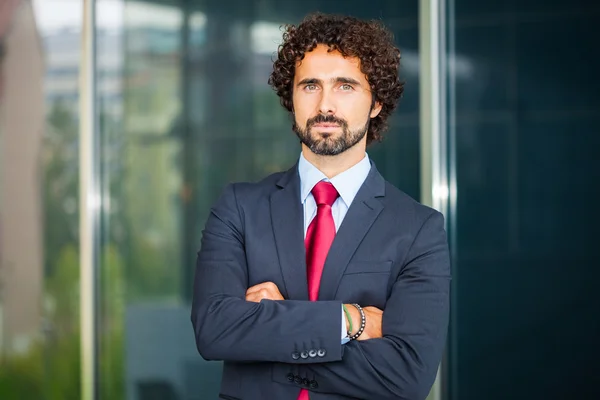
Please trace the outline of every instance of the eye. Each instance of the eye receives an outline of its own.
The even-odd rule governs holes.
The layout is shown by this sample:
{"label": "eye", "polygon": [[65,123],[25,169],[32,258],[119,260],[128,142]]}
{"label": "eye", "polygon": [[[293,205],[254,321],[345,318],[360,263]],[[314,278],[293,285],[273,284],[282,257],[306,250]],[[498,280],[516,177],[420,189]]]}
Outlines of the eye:
{"label": "eye", "polygon": [[340,87],[341,90],[344,91],[348,91],[353,90],[353,87],[349,84],[342,84]]}
{"label": "eye", "polygon": [[313,84],[308,84],[304,87],[305,89],[305,90],[309,91],[313,91],[317,90],[317,85]]}

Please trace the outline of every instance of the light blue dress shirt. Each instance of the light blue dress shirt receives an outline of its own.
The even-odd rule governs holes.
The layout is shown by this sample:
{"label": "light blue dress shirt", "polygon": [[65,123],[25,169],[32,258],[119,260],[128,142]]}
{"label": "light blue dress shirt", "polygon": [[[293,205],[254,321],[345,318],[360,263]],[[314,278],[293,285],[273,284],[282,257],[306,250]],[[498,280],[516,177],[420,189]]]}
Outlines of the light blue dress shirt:
{"label": "light blue dress shirt", "polygon": [[[300,200],[303,204],[304,216],[304,235],[305,237],[309,224],[316,215],[317,207],[315,200],[311,192],[314,186],[322,180],[331,182],[340,195],[332,206],[332,214],[337,232],[348,210],[360,188],[368,176],[371,166],[367,153],[361,161],[349,169],[329,179],[318,169],[313,165],[301,154],[299,160],[298,168],[301,185],[300,190]],[[343,311],[342,309],[342,329],[341,336],[343,345],[348,342],[346,323]]]}

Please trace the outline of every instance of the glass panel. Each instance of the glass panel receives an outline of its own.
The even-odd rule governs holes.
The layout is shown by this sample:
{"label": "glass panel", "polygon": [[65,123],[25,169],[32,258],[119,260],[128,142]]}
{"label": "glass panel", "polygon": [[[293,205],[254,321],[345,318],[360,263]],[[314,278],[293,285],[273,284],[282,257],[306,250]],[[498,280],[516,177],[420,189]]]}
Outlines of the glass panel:
{"label": "glass panel", "polygon": [[0,399],[79,399],[80,385],[78,190],[78,101],[79,49],[81,26],[81,2],[75,0],[9,1],[0,4],[0,170]]}
{"label": "glass panel", "polygon": [[596,154],[600,146],[600,81],[596,78],[600,65],[594,33],[599,15],[596,1],[570,1],[486,2],[455,0],[449,24],[455,47],[450,49],[451,79],[455,84],[450,140],[456,143],[456,161],[453,165],[458,191],[451,240],[453,246],[454,294],[449,367],[450,399],[585,399],[597,397],[598,389],[592,374],[597,362],[593,357],[600,330],[591,299],[596,297],[600,260],[593,237],[600,221],[597,184],[600,180],[600,162]]}
{"label": "glass panel", "polygon": [[299,21],[307,12],[317,9],[353,14],[360,17],[381,18],[392,28],[403,52],[404,78],[407,82],[405,95],[384,142],[369,151],[386,178],[416,198],[419,194],[418,57],[417,1],[407,1],[401,8],[395,0],[376,0],[366,9],[360,1],[300,2],[251,1],[213,2],[193,1],[183,2],[98,0],[98,95],[104,165],[102,179],[107,202],[103,212],[101,317],[100,322],[101,399],[213,399],[218,396],[221,363],[203,361],[196,351],[190,319],[192,276],[205,219],[210,207],[227,182],[257,180],[273,172],[289,168],[301,153],[289,118],[267,82],[272,66],[272,57],[281,38],[280,24]]}

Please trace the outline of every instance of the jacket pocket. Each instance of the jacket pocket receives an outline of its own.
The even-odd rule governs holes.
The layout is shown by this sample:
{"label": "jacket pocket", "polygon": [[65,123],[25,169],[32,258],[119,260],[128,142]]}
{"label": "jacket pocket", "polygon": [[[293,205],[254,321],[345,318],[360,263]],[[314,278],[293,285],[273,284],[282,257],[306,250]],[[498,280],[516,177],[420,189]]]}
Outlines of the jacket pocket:
{"label": "jacket pocket", "polygon": [[243,400],[240,398],[231,396],[223,394],[224,393],[219,393],[219,397],[220,399],[229,400]]}
{"label": "jacket pocket", "polygon": [[391,261],[379,261],[375,262],[361,261],[355,261],[349,263],[343,275],[363,274],[376,273],[390,273],[393,262]]}

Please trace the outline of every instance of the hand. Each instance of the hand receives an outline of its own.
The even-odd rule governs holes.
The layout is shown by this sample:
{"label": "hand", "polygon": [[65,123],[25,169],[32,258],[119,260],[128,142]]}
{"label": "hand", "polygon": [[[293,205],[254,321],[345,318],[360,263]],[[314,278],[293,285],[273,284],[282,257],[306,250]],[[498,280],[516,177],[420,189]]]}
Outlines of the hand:
{"label": "hand", "polygon": [[246,292],[246,301],[255,302],[259,302],[264,299],[271,300],[284,300],[276,284],[272,282],[266,282],[250,287]]}
{"label": "hand", "polygon": [[[362,334],[356,340],[365,340],[377,338],[382,338],[382,321],[383,311],[375,307],[369,306],[363,308],[366,320],[365,323],[365,328]],[[359,311],[352,304],[345,304],[346,308],[349,312],[351,316],[353,324],[353,330],[351,336],[359,331],[361,318]],[[346,325],[349,326],[348,320]]]}

